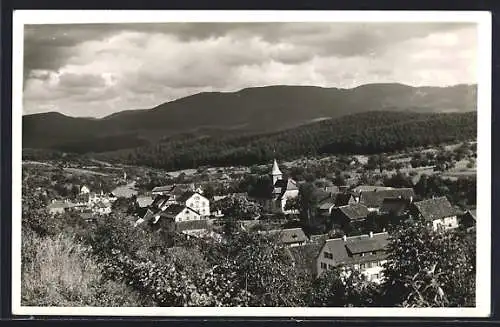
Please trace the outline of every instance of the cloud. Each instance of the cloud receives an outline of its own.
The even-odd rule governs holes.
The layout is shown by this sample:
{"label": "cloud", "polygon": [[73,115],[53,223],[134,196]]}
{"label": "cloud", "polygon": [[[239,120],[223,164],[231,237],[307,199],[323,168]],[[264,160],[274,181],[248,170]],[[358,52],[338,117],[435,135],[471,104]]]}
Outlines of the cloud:
{"label": "cloud", "polygon": [[177,98],[204,91],[234,91],[246,87],[279,84],[316,85],[328,87],[351,87],[366,83],[383,82],[397,82],[414,85],[445,85],[461,83],[475,83],[477,40],[476,30],[473,25],[448,23],[444,24],[416,23],[385,24],[379,23],[364,24],[350,23],[195,23],[159,24],[40,25],[27,27],[25,31],[25,58],[24,113],[30,113],[56,110],[70,115],[100,117],[126,109],[149,108]]}

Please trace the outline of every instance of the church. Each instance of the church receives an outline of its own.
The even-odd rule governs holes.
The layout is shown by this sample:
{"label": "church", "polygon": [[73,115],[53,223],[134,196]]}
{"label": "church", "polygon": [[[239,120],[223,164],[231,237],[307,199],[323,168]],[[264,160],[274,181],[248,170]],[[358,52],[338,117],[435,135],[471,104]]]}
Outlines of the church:
{"label": "church", "polygon": [[290,200],[298,197],[299,193],[299,189],[296,182],[290,178],[284,178],[275,158],[272,168],[271,172],[272,182],[272,191],[271,198],[267,203],[267,209],[271,211],[271,212],[289,214],[297,213],[297,210],[285,210],[286,203]]}

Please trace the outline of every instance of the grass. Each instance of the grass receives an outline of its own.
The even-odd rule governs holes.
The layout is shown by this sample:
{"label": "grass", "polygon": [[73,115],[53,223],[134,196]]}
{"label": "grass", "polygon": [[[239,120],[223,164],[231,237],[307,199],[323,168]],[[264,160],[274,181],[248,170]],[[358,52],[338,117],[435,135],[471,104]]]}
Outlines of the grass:
{"label": "grass", "polygon": [[139,295],[123,284],[104,279],[102,272],[98,263],[85,247],[77,243],[69,236],[63,235],[41,238],[34,234],[23,235],[23,243],[22,294],[22,306],[141,306],[145,304]]}

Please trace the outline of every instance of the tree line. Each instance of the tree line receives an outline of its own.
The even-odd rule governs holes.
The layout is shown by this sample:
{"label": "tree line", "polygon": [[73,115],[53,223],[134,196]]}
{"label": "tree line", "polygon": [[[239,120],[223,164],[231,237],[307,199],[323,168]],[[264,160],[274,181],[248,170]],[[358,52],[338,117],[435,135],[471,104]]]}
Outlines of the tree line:
{"label": "tree line", "polygon": [[403,112],[368,112],[320,122],[271,134],[243,136],[192,136],[185,138],[166,139],[161,142],[128,150],[103,153],[94,155],[104,160],[124,162],[136,165],[142,165],[171,170],[190,168],[195,168],[201,165],[219,166],[260,164],[271,161],[274,157],[290,159],[302,156],[311,156],[331,154],[371,154],[401,150],[414,147],[466,140],[476,137],[477,131],[476,125],[477,117],[476,112],[438,114]]}

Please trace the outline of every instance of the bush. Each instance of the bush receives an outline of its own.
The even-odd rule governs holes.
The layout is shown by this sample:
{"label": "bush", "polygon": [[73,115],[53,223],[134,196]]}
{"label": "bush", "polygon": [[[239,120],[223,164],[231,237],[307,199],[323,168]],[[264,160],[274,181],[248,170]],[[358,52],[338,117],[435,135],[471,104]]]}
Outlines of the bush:
{"label": "bush", "polygon": [[142,300],[139,294],[134,292],[124,284],[104,279],[102,270],[96,259],[90,255],[88,250],[68,236],[60,235],[49,237],[40,237],[25,230],[23,235],[22,262],[22,288],[21,293],[22,305],[31,306],[134,306],[147,305],[147,302]]}

